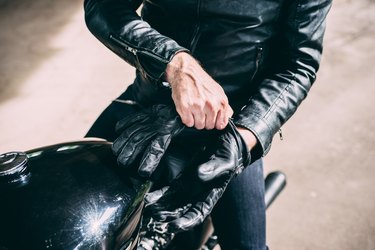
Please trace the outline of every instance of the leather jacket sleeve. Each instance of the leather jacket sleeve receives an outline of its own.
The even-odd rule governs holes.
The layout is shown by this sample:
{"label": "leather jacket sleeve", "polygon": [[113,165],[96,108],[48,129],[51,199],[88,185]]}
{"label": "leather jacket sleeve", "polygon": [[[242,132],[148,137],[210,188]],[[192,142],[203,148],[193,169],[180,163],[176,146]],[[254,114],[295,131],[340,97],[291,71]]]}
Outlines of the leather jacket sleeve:
{"label": "leather jacket sleeve", "polygon": [[188,50],[177,44],[174,40],[162,35],[152,28],[148,23],[144,21],[137,15],[136,10],[141,2],[138,0],[84,0],[85,20],[88,28],[103,44],[126,61],[137,68],[143,75],[155,80],[159,80],[163,75],[167,65],[176,53],[182,51]]}
{"label": "leather jacket sleeve", "polygon": [[273,58],[272,60],[278,61],[278,66],[268,73],[260,80],[254,95],[252,95],[248,102],[234,118],[234,123],[238,126],[246,128],[253,132],[258,140],[258,144],[252,153],[254,160],[263,156],[270,150],[272,138],[280,128],[294,113],[309,91],[315,79],[321,56],[326,17],[331,5],[331,0],[312,1],[308,0],[292,0],[284,13],[286,13],[280,34],[280,42],[283,46],[276,55],[280,58]]}

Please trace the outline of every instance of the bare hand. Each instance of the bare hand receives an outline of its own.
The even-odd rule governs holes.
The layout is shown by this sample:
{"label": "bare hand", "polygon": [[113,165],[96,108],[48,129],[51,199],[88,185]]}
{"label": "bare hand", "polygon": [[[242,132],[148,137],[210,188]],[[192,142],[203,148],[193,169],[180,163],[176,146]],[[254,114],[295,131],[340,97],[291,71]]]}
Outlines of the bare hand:
{"label": "bare hand", "polygon": [[233,111],[228,102],[228,99],[222,87],[206,73],[196,60],[189,54],[184,52],[183,52],[176,54],[168,65],[166,71],[166,79],[169,83],[172,89],[172,98],[175,104],[177,111],[185,125],[189,127],[194,127],[197,129],[211,129],[215,128],[221,130],[225,128],[228,123],[228,119],[233,115]]}

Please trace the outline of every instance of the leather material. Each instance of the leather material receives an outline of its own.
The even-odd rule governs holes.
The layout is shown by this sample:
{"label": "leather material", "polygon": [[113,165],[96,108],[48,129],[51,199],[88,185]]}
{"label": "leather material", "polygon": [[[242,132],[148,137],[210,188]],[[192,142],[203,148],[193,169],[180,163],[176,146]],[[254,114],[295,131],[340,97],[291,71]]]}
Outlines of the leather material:
{"label": "leather material", "polygon": [[[175,232],[186,231],[194,227],[203,222],[205,218],[209,215],[216,204],[223,194],[231,179],[242,171],[250,162],[250,155],[246,145],[241,137],[232,121],[230,121],[228,125],[220,134],[217,138],[215,143],[209,145],[203,150],[195,156],[190,166],[185,167],[178,177],[172,180],[170,186],[166,186],[147,194],[145,198],[147,204],[146,211],[157,221],[161,223],[167,223],[167,229],[171,232]],[[187,165],[180,162],[177,165]]]}
{"label": "leather material", "polygon": [[230,119],[228,124],[224,131],[219,135],[215,143],[211,144],[207,146],[206,150],[209,155],[208,160],[198,166],[198,176],[200,180],[204,182],[208,182],[213,181],[219,178],[226,178],[234,174],[238,174],[242,171],[244,167],[249,165],[251,161],[251,157],[247,146],[244,140],[239,133],[231,120]]}
{"label": "leather material", "polygon": [[181,177],[172,182],[171,186],[146,194],[145,198],[147,205],[146,203],[145,214],[153,217],[155,221],[161,224],[167,223],[167,230],[171,233],[176,233],[189,230],[203,222],[205,218],[209,215],[216,204],[223,194],[229,182],[229,179],[223,182],[220,186],[212,187],[208,184],[207,187],[203,186],[201,182],[195,181],[198,179],[191,173],[189,174],[185,172]]}
{"label": "leather material", "polygon": [[[140,111],[126,117],[118,122],[116,126],[116,130],[120,135],[113,143],[112,150],[117,157],[117,160],[120,166],[127,167],[134,165],[135,162],[138,167],[138,173],[143,177],[150,177],[158,166],[162,157],[170,144],[172,138],[178,135],[184,128],[184,127],[175,109],[169,106],[163,105],[155,105],[151,107]],[[137,158],[141,161],[136,162]]]}
{"label": "leather material", "polygon": [[188,50],[178,45],[174,40],[162,35],[152,28],[137,15],[135,11],[136,3],[126,0],[96,0],[92,1],[85,1],[84,5],[86,13],[86,21],[87,25],[94,35],[110,49],[126,61],[137,68],[139,72],[145,75],[150,79],[159,79],[163,74],[168,63],[175,54],[180,51]]}
{"label": "leather material", "polygon": [[306,0],[239,0],[235,1],[193,0],[143,0],[142,19],[136,14],[134,1],[124,0],[85,0],[86,22],[92,33],[108,47],[137,69],[137,78],[133,85],[135,100],[143,105],[152,105],[156,103],[172,103],[170,89],[162,86],[164,69],[173,56],[180,51],[187,51],[200,61],[203,67],[223,88],[235,113],[234,120],[236,125],[247,128],[255,134],[259,142],[257,149],[252,152],[254,160],[267,153],[270,147],[273,136],[292,115],[306,96],[314,81],[319,65],[321,55],[326,16],[333,0],[310,1]]}

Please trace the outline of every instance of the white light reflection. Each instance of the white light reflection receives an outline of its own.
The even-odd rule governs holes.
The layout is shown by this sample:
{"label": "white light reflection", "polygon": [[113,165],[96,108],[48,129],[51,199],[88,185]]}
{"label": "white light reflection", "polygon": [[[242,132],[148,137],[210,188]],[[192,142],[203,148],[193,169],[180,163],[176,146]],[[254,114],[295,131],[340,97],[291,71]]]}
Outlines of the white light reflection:
{"label": "white light reflection", "polygon": [[28,152],[27,157],[30,158],[36,157],[41,155],[43,151],[35,151],[37,152],[29,153]]}
{"label": "white light reflection", "polygon": [[73,249],[75,250],[79,249],[84,246],[88,244],[96,244],[103,239],[103,235],[104,236],[109,226],[113,221],[115,217],[116,212],[120,206],[116,206],[114,207],[108,207],[101,213],[95,209],[93,209],[89,212],[83,217],[83,223],[80,230],[83,237],[83,240]]}
{"label": "white light reflection", "polygon": [[64,151],[73,150],[81,147],[79,146],[81,145],[71,145],[67,146],[62,146],[57,149],[56,152],[60,152]]}
{"label": "white light reflection", "polygon": [[101,235],[102,231],[102,226],[108,225],[108,223],[115,213],[118,207],[114,207],[110,208],[107,208],[102,215],[98,218],[92,218],[90,222],[89,220],[89,234],[94,235]]}

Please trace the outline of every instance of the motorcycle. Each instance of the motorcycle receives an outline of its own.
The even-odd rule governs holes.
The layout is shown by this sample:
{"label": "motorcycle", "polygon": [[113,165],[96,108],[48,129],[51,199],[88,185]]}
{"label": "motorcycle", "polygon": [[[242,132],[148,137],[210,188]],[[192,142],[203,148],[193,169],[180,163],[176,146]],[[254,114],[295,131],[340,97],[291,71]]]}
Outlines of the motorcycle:
{"label": "motorcycle", "polygon": [[[83,140],[47,146],[23,152],[11,152],[0,155],[0,250],[27,249],[93,249],[148,250],[175,249],[175,234],[166,232],[162,226],[155,224],[153,220],[144,215],[144,196],[152,188],[152,182],[142,179],[135,174],[118,167],[116,159],[111,150],[111,143],[103,140]],[[266,207],[270,206],[286,184],[286,178],[283,173],[277,171],[269,174],[265,179],[265,197]],[[201,226],[200,249],[214,249],[217,245],[217,238],[208,218]]]}

